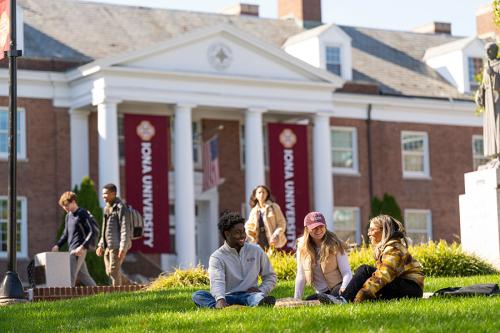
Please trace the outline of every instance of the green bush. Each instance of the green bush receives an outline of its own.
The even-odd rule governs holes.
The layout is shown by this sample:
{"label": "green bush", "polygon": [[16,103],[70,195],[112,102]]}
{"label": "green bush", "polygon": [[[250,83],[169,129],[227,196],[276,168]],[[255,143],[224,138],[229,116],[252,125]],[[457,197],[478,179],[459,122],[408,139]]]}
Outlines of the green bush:
{"label": "green bush", "polygon": [[493,266],[474,255],[464,252],[459,244],[455,242],[448,244],[442,240],[438,242],[430,242],[426,244],[411,246],[410,251],[414,256],[422,265],[426,276],[441,277],[466,276],[494,274],[498,273]]}
{"label": "green bush", "polygon": [[[455,242],[449,244],[442,240],[438,242],[431,242],[409,247],[410,253],[422,264],[425,276],[439,277],[466,276],[494,274],[498,273],[493,266],[481,259],[471,254],[464,252],[459,244]],[[349,261],[353,272],[362,264],[374,265],[375,261],[373,257],[373,248],[370,246],[363,246],[350,252],[349,257]]]}
{"label": "green bush", "polygon": [[210,284],[209,280],[208,273],[202,266],[199,265],[193,268],[183,270],[178,268],[172,273],[165,275],[161,275],[148,286],[147,290],[155,291],[160,290],[177,287],[206,287]]}
{"label": "green bush", "polygon": [[277,276],[278,281],[290,280],[294,280],[296,275],[296,271],[297,267],[295,255],[285,252],[279,251],[275,251],[269,254],[269,258],[272,266]]}
{"label": "green bush", "polygon": [[[460,245],[456,243],[448,244],[444,241],[435,242],[431,242],[419,245],[409,247],[410,252],[422,265],[426,277],[451,277],[496,274],[500,273],[492,266],[476,256],[463,252]],[[173,273],[157,278],[148,288],[148,290],[157,290],[166,289],[174,287],[207,287],[209,284],[209,279],[207,271],[200,265],[194,268],[185,270],[177,269]],[[295,280],[297,267],[294,253],[289,253],[281,251],[272,251],[268,253],[270,261],[277,276],[277,281],[291,281]],[[364,245],[349,252],[349,262],[353,273],[361,264],[375,265],[375,260],[373,256],[373,246]]]}

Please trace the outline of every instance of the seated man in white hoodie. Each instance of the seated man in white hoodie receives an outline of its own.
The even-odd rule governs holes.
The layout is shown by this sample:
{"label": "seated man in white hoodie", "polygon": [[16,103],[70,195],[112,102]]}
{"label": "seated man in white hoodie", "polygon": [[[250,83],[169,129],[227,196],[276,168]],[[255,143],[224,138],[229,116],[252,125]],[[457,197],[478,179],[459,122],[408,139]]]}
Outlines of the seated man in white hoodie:
{"label": "seated man in white hoodie", "polygon": [[[219,219],[218,228],[225,241],[223,245],[210,256],[209,264],[210,292],[200,290],[193,293],[192,298],[195,304],[199,307],[216,308],[220,309],[233,304],[251,306],[274,306],[275,298],[268,295],[276,284],[276,275],[273,270],[266,254],[258,245],[246,243],[246,234],[244,226],[245,221],[238,213],[226,212]],[[262,284],[258,285],[258,275],[262,277]]]}

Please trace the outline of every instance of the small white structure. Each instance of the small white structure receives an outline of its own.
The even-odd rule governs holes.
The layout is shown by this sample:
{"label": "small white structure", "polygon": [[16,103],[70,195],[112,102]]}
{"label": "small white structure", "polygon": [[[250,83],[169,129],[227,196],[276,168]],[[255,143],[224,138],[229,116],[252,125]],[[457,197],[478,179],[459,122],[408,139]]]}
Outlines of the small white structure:
{"label": "small white structure", "polygon": [[45,284],[37,285],[39,287],[71,287],[70,257],[68,252],[43,252],[35,255],[35,266],[45,266]]}
{"label": "small white structure", "polygon": [[459,196],[460,212],[461,244],[465,251],[474,253],[483,258],[489,261],[496,266],[500,268],[500,168],[475,171],[465,174],[465,194]]}

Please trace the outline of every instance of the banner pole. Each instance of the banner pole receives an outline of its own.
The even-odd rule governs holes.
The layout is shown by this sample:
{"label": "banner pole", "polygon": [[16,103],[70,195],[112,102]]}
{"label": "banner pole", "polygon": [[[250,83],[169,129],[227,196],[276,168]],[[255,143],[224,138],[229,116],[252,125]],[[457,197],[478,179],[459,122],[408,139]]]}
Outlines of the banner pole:
{"label": "banner pole", "polygon": [[9,58],[9,132],[8,143],[9,149],[8,164],[9,168],[8,187],[8,201],[7,208],[8,220],[7,229],[8,245],[7,249],[8,255],[8,269],[0,290],[0,300],[21,300],[25,299],[24,291],[20,280],[17,271],[16,253],[17,249],[16,245],[17,211],[16,177],[17,169],[17,63],[16,58],[21,55],[21,51],[17,50],[16,31],[16,0],[10,0],[10,48],[7,53]]}

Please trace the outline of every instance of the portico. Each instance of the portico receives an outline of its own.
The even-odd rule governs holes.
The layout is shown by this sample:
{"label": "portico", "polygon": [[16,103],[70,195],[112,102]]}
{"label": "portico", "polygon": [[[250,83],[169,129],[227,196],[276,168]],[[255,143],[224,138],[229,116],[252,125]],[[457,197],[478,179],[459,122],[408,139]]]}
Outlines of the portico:
{"label": "portico", "polygon": [[[197,264],[201,252],[211,252],[216,248],[219,240],[216,227],[219,210],[225,204],[220,201],[218,188],[201,192],[201,173],[193,161],[193,138],[203,135],[202,130],[194,134],[192,124],[196,120],[217,119],[224,121],[238,121],[244,128],[244,194],[246,202],[254,186],[266,183],[264,123],[279,121],[294,123],[298,118],[312,123],[312,145],[314,209],[324,212],[331,227],[333,213],[333,185],[331,169],[330,125],[329,120],[333,113],[333,91],[343,83],[340,78],[299,61],[284,52],[232,27],[216,26],[177,37],[147,49],[95,61],[79,68],[70,74],[73,101],[70,113],[71,124],[72,184],[78,184],[83,176],[89,173],[89,136],[98,135],[98,159],[99,185],[112,182],[119,186],[123,177],[120,173],[122,157],[120,151],[119,115],[130,113],[169,116],[172,146],[171,171],[165,170],[165,175],[169,177],[169,198],[175,208],[175,233],[176,264],[184,268]],[[204,213],[212,232],[197,236],[208,238],[207,242],[197,242],[195,204],[200,200],[207,203]],[[88,114],[97,111],[97,133],[89,133]],[[197,249],[196,243],[205,244],[203,249]]]}

